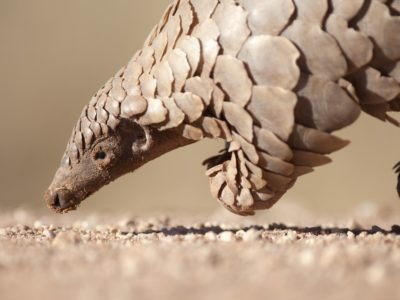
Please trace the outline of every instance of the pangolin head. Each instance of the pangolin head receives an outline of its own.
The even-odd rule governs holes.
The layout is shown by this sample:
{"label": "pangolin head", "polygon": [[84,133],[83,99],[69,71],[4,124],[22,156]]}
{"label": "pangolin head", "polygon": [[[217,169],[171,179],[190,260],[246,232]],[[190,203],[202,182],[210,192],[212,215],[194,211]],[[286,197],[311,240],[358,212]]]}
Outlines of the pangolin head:
{"label": "pangolin head", "polygon": [[[45,200],[48,206],[57,212],[62,213],[76,209],[81,202],[99,189],[122,175],[135,170],[150,160],[154,159],[162,154],[185,144],[179,137],[174,130],[159,131],[153,127],[145,125],[139,117],[132,117],[135,113],[143,116],[147,107],[147,102],[140,96],[131,97],[131,101],[126,101],[127,95],[118,93],[113,90],[113,85],[110,81],[98,92],[84,109],[73,131],[60,165],[50,186],[45,193]],[[123,98],[129,105],[121,104]]]}
{"label": "pangolin head", "polygon": [[[152,144],[152,139],[148,129],[140,126],[137,123],[124,121],[120,123],[116,129],[105,134],[101,134],[98,138],[94,139],[92,144],[84,145],[84,147],[77,146],[74,140],[70,140],[61,163],[49,188],[46,192],[45,197],[48,206],[58,212],[65,212],[75,209],[79,204],[83,200],[103,186],[120,176],[139,167],[145,159],[145,154]],[[75,135],[81,134],[75,131]]]}

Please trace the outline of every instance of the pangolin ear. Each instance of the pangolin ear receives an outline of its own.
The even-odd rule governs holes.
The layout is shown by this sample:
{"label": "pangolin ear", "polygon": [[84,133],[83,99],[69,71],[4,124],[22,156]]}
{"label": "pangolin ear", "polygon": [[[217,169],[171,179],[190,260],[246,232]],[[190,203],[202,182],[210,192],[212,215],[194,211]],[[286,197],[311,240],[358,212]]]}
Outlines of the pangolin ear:
{"label": "pangolin ear", "polygon": [[149,128],[145,126],[142,126],[136,123],[134,123],[132,133],[131,131],[132,137],[132,150],[135,154],[136,153],[149,150],[152,140]]}
{"label": "pangolin ear", "polygon": [[147,126],[143,126],[132,120],[126,119],[122,119],[119,125],[118,130],[122,136],[122,138],[131,143],[131,147],[134,154],[148,150],[150,148],[152,141],[150,130]]}

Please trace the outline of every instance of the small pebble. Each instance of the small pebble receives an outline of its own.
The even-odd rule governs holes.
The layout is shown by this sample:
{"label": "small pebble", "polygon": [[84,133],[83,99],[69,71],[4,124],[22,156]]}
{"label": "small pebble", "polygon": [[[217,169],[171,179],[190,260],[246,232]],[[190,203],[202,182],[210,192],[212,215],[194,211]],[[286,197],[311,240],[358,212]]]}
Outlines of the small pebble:
{"label": "small pebble", "polygon": [[285,243],[292,242],[297,240],[297,232],[293,230],[288,230],[286,234],[281,237],[280,240],[281,243]]}
{"label": "small pebble", "polygon": [[35,224],[32,226],[36,229],[38,229],[42,227],[43,227],[43,223],[41,221],[37,220],[33,223]]}
{"label": "small pebble", "polygon": [[225,231],[229,231],[230,228],[231,230],[233,226],[231,225],[233,224],[227,224],[223,223],[219,225],[220,228]]}
{"label": "small pebble", "polygon": [[247,231],[245,231],[241,229],[242,230],[238,230],[235,235],[237,236],[235,237],[242,239],[246,232]]}
{"label": "small pebble", "polygon": [[217,235],[213,232],[211,231],[207,231],[209,232],[206,232],[204,236],[206,240],[211,241],[215,241],[217,239]]}
{"label": "small pebble", "polygon": [[193,241],[197,240],[197,236],[195,234],[190,233],[188,234],[187,234],[184,236],[184,240],[187,241],[193,242]]}
{"label": "small pebble", "polygon": [[261,232],[257,230],[253,229],[250,229],[245,232],[242,237],[243,241],[249,242],[252,241],[259,240],[261,237]]}
{"label": "small pebble", "polygon": [[367,232],[366,231],[362,231],[357,237],[359,239],[365,239],[367,235]]}
{"label": "small pebble", "polygon": [[234,240],[235,236],[233,232],[229,231],[224,231],[219,234],[219,239],[224,242],[229,242],[233,240]]}
{"label": "small pebble", "polygon": [[53,239],[55,237],[55,233],[54,232],[47,229],[45,229],[42,234],[43,234],[43,236],[49,239]]}
{"label": "small pebble", "polygon": [[374,238],[380,239],[383,239],[385,236],[385,234],[381,232],[377,232],[372,235]]}
{"label": "small pebble", "polygon": [[111,227],[110,225],[109,230],[111,233],[116,234],[118,232],[118,228],[114,227]]}

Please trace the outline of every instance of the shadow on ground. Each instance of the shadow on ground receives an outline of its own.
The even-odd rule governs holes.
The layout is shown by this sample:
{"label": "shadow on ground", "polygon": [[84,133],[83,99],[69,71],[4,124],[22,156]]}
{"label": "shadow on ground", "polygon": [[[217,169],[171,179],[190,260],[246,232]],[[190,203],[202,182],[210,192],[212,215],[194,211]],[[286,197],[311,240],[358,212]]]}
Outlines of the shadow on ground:
{"label": "shadow on ground", "polygon": [[[375,225],[369,229],[357,228],[352,229],[343,227],[328,227],[316,226],[310,227],[288,226],[284,224],[273,223],[267,226],[254,225],[245,227],[238,229],[229,229],[218,226],[207,226],[199,228],[180,226],[176,226],[169,228],[163,228],[159,230],[148,230],[140,232],[133,232],[133,234],[144,234],[161,233],[167,236],[171,236],[193,234],[198,234],[203,235],[209,232],[217,234],[228,231],[236,234],[239,230],[246,231],[253,229],[259,231],[273,231],[277,230],[284,231],[291,230],[297,232],[295,233],[310,234],[320,236],[335,234],[346,234],[350,232],[356,236],[362,233],[369,235],[380,233],[386,235],[391,234],[400,235],[400,225],[392,225],[391,230],[387,230]],[[123,230],[122,234],[128,234],[129,232]]]}

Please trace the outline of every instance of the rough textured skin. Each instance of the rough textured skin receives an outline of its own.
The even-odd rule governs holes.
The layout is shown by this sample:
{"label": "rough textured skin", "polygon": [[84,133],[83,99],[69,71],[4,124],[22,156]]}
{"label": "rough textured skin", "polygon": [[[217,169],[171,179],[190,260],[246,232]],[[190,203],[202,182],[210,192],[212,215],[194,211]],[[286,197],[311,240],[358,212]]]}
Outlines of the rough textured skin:
{"label": "rough textured skin", "polygon": [[348,141],[343,140],[330,133],[353,123],[358,117],[362,110],[384,121],[399,124],[386,113],[400,110],[400,13],[398,1],[358,0],[177,0],[169,6],[161,20],[149,36],[142,49],[135,54],[131,61],[103,86],[84,109],[73,132],[59,170],[46,195],[47,204],[60,212],[75,208],[86,197],[115,178],[172,149],[206,138],[221,138],[226,140],[227,147],[224,153],[206,160],[212,195],[231,211],[242,215],[253,214],[255,210],[270,208],[295,182],[298,177],[312,171],[314,167],[331,162],[326,155],[347,145]]}

